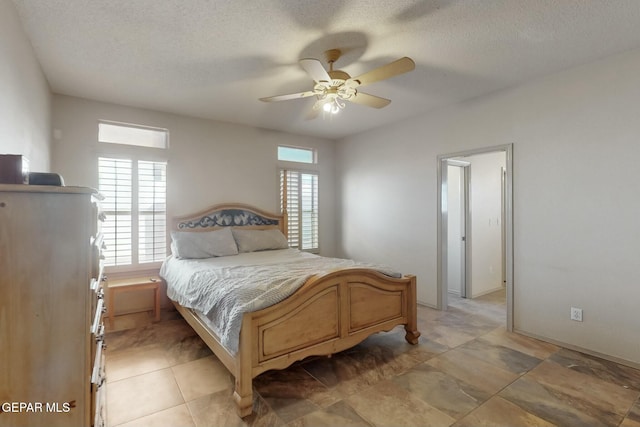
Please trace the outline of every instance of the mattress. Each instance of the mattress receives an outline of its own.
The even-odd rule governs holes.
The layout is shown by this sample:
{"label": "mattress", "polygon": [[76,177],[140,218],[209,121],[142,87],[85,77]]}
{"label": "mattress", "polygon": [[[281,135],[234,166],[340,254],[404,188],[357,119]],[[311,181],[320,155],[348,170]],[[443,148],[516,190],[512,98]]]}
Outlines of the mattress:
{"label": "mattress", "polygon": [[166,281],[168,297],[184,307],[193,309],[218,337],[223,345],[233,354],[237,354],[239,334],[243,315],[248,312],[252,312],[274,305],[290,296],[312,276],[347,268],[371,268],[393,277],[402,276],[388,268],[344,259],[323,257],[293,249],[283,249],[245,253],[230,256],[201,259],[179,259],[169,255],[161,267],[160,275]]}

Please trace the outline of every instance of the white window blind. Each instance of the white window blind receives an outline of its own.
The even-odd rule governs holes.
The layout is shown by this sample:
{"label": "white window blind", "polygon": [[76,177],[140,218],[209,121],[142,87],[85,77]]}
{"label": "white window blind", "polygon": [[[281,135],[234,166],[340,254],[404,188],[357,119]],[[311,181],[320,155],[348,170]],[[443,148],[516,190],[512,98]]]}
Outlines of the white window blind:
{"label": "white window blind", "polygon": [[105,197],[102,207],[106,217],[102,230],[107,248],[105,252],[105,266],[135,266],[142,264],[162,261],[166,253],[166,163],[148,161],[100,157],[98,160],[99,190]]}
{"label": "white window blind", "polygon": [[281,200],[281,209],[287,212],[288,226],[288,238],[290,247],[311,251],[319,251],[318,195],[318,175],[314,173],[286,170],[282,170],[280,174]]}
{"label": "white window blind", "polygon": [[139,263],[155,262],[164,260],[166,253],[166,163],[145,161],[138,161],[138,247]]}
{"label": "white window blind", "polygon": [[99,176],[99,190],[105,198],[102,203],[102,208],[106,216],[102,229],[107,250],[105,252],[106,259],[105,264],[109,266],[118,265],[127,265],[132,263],[132,161],[128,159],[121,159],[99,158],[98,172]]}

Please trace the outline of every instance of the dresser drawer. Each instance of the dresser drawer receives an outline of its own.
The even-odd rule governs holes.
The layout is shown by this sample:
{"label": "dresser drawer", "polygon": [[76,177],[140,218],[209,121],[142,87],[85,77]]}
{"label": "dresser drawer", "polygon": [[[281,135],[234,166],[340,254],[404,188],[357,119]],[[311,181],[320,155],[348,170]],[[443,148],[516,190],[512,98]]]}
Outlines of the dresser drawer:
{"label": "dresser drawer", "polygon": [[[97,339],[95,343],[95,351],[91,352],[94,354],[94,361],[92,370],[91,381],[92,386],[100,386],[106,382],[105,367],[105,359],[103,350],[107,347],[106,346],[103,339]],[[104,330],[104,326],[102,326],[102,330]]]}
{"label": "dresser drawer", "polygon": [[107,427],[106,408],[106,383],[99,386],[97,386],[97,390],[93,393],[93,403],[95,406],[93,411],[94,415],[94,420],[93,427]]}
{"label": "dresser drawer", "polygon": [[[104,348],[105,348],[103,338],[98,338],[93,352],[94,362],[91,379],[91,414],[94,427],[98,427],[106,426],[106,378]],[[104,325],[102,325],[100,330],[104,331]]]}

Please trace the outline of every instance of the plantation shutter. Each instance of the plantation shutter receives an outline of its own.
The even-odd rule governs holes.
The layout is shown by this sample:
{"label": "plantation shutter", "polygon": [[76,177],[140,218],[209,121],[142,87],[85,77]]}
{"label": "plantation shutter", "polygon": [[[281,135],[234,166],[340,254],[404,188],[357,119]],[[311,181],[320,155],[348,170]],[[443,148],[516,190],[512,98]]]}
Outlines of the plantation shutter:
{"label": "plantation shutter", "polygon": [[315,251],[319,250],[318,225],[318,174],[287,170],[282,170],[280,175],[281,199],[281,210],[287,213],[289,246],[304,250]]}
{"label": "plantation shutter", "polygon": [[106,216],[102,229],[106,246],[105,259],[105,266],[118,266],[135,265],[162,261],[166,254],[166,162],[141,161],[135,162],[129,159],[105,158],[98,158],[99,191],[106,197],[101,206]]}
{"label": "plantation shutter", "polygon": [[105,198],[101,205],[106,217],[102,230],[106,246],[105,257],[105,265],[110,266],[128,265],[132,263],[132,161],[128,159],[99,158],[98,170],[99,178],[99,190]]}
{"label": "plantation shutter", "polygon": [[138,161],[138,263],[146,263],[163,261],[166,255],[166,162]]}

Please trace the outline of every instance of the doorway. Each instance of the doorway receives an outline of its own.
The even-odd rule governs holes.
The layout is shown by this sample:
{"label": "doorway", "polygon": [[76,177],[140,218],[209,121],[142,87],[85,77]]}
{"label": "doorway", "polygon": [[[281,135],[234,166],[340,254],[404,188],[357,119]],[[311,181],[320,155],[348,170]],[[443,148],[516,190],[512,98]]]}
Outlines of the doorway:
{"label": "doorway", "polygon": [[[512,144],[454,153],[438,156],[438,308],[444,310],[448,308],[448,294],[458,294],[462,297],[471,298],[496,290],[504,285],[506,289],[506,316],[507,330],[513,330],[513,228],[512,187],[513,180]],[[502,166],[495,166],[495,161],[502,162]],[[474,250],[474,235],[476,245]]]}

